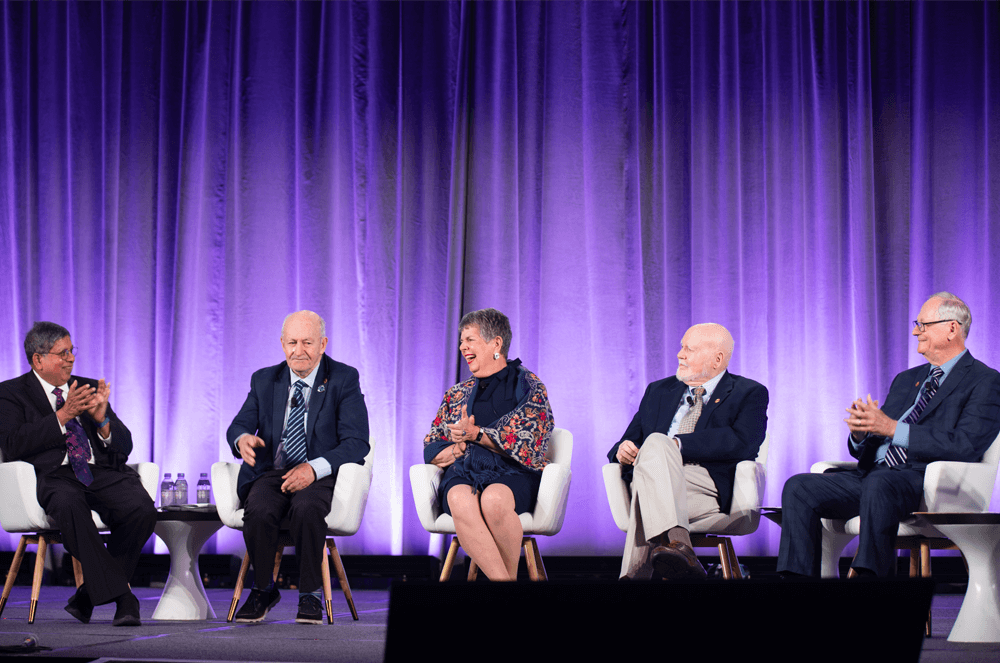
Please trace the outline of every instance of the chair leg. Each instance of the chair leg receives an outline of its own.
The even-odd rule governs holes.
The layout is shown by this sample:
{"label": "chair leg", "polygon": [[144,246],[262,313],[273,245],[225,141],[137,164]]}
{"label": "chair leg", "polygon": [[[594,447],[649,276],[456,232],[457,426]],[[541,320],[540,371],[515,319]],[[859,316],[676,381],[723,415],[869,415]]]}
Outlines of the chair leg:
{"label": "chair leg", "polygon": [[[931,568],[930,545],[929,540],[922,540],[920,544],[921,572],[921,577],[931,577]],[[932,613],[929,609],[925,626],[925,635],[930,638],[932,629]]]}
{"label": "chair leg", "polygon": [[719,552],[720,560],[720,565],[724,580],[732,580],[732,566],[729,557],[729,552],[727,544],[727,539],[720,539],[717,547]]}
{"label": "chair leg", "polygon": [[469,571],[467,577],[467,582],[473,582],[477,579],[478,575],[478,566],[475,561],[475,560],[470,557],[469,559],[470,563]]}
{"label": "chair leg", "polygon": [[529,577],[532,581],[548,581],[546,570],[541,556],[537,546],[537,542],[534,537],[524,537],[522,542],[525,552],[526,563],[528,567]]}
{"label": "chair leg", "polygon": [[275,561],[272,578],[275,583],[277,582],[279,574],[281,562],[283,555],[283,548],[280,543],[275,555]]}
{"label": "chair leg", "polygon": [[728,553],[731,564],[731,574],[734,579],[742,579],[744,578],[737,555],[736,555],[734,546],[731,538],[727,538],[727,543]]}
{"label": "chair leg", "polygon": [[450,579],[454,563],[456,558],[459,545],[457,537],[453,536],[444,562],[439,580],[440,582],[444,582]]}
{"label": "chair leg", "polygon": [[[356,622],[359,618],[353,598],[346,573],[334,539],[331,537],[327,539],[327,547],[332,557],[337,575],[338,580],[350,609],[352,616]],[[327,603],[327,607],[329,623],[333,625],[332,612],[332,602],[328,594]],[[326,572],[327,578],[326,582],[329,589],[329,569],[327,568]]]}
{"label": "chair leg", "polygon": [[327,612],[328,624],[333,625],[332,608],[332,589],[330,572],[329,567],[328,550],[326,542],[324,542],[321,564],[321,577],[324,600],[324,604]]}
{"label": "chair leg", "polygon": [[235,586],[233,596],[227,618],[227,622],[232,622],[234,618],[239,600],[244,587],[245,579],[249,565],[249,553],[247,552],[244,556]]}
{"label": "chair leg", "polygon": [[0,598],[0,615],[2,615],[3,610],[7,602],[18,573],[24,554],[29,537],[26,535],[22,535],[17,548],[10,568],[8,572],[2,595]]}
{"label": "chair leg", "polygon": [[44,569],[47,541],[45,535],[40,534],[36,537],[37,543],[37,549],[31,596],[28,623],[33,623],[36,611]]}

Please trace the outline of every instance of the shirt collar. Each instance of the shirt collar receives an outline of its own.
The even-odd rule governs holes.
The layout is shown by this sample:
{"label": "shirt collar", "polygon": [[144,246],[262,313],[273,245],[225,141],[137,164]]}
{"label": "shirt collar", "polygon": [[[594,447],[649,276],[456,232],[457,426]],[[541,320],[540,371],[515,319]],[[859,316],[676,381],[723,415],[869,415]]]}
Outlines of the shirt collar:
{"label": "shirt collar", "polygon": [[943,383],[951,371],[957,363],[969,350],[965,349],[963,351],[940,366],[943,372],[943,374],[939,380],[939,384]]}
{"label": "shirt collar", "polygon": [[45,380],[33,369],[32,371],[35,376],[40,382],[42,387],[46,394],[51,394],[55,388],[61,388],[65,394],[66,390],[67,392],[66,386],[67,382],[62,385],[52,385]]}
{"label": "shirt collar", "polygon": [[306,384],[306,388],[312,389],[314,383],[318,373],[319,363],[317,364],[308,376],[301,378],[289,368],[290,376],[290,385],[293,387],[298,380],[303,380]]}
{"label": "shirt collar", "polygon": [[[706,400],[711,397],[712,394],[727,371],[725,370],[707,382],[699,386],[705,389],[705,393],[702,398]],[[693,389],[696,387],[688,386],[684,396],[694,396]]]}

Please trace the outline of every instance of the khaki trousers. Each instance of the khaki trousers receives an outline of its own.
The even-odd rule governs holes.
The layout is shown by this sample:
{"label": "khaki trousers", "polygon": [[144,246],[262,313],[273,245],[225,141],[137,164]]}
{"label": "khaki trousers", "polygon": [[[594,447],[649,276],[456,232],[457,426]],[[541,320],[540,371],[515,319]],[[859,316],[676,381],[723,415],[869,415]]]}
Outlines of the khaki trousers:
{"label": "khaki trousers", "polygon": [[692,523],[719,512],[717,488],[707,470],[698,464],[685,464],[680,451],[672,439],[661,433],[654,433],[646,438],[637,455],[631,487],[631,502],[629,523],[620,576],[647,580],[652,572],[651,555],[654,546],[650,541],[674,527],[689,528]]}

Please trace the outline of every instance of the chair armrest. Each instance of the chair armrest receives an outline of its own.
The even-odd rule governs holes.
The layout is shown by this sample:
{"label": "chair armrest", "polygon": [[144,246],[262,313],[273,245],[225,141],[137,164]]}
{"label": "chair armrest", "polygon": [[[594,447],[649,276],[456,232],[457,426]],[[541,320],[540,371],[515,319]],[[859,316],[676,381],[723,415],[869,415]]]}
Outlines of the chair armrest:
{"label": "chair armrest", "polygon": [[924,498],[927,510],[935,512],[983,512],[987,510],[991,501],[995,471],[991,466],[980,463],[973,463],[953,461],[936,461],[928,464],[924,478]]}
{"label": "chair armrest", "polygon": [[237,529],[243,529],[243,513],[237,495],[237,481],[240,465],[233,462],[221,461],[213,464],[211,468],[212,486],[213,495],[220,519],[224,525]]}
{"label": "chair armrest", "polygon": [[370,463],[363,465],[352,463],[345,463],[338,468],[330,514],[326,518],[327,529],[337,536],[349,536],[355,534],[359,529],[366,506],[372,477],[372,468]]}
{"label": "chair armrest", "polygon": [[54,528],[54,524],[51,524],[37,501],[36,478],[34,467],[25,461],[0,462],[0,486],[3,486],[3,499],[0,499],[0,523],[5,531],[12,533]]}
{"label": "chair armrest", "polygon": [[411,465],[410,472],[410,485],[419,519],[424,529],[431,532],[435,527],[436,520],[441,513],[437,492],[444,469],[430,464]]}
{"label": "chair armrest", "polygon": [[532,529],[535,534],[553,535],[557,534],[563,526],[572,474],[569,464],[549,463],[543,470],[535,507],[532,513]]}
{"label": "chair armrest", "polygon": [[828,469],[851,470],[857,468],[857,462],[851,461],[820,461],[811,465],[810,473],[823,473]]}
{"label": "chair armrest", "polygon": [[160,471],[158,465],[152,462],[140,462],[138,463],[131,463],[127,465],[135,470],[139,475],[143,487],[149,495],[155,504],[157,500],[160,476]]}
{"label": "chair armrest", "polygon": [[621,476],[621,465],[617,463],[608,463],[602,466],[602,473],[607,497],[614,521],[617,527],[625,533],[628,529],[630,502],[630,494],[628,486]]}
{"label": "chair armrest", "polygon": [[763,464],[753,461],[740,461],[737,466],[735,476],[733,497],[729,515],[746,514],[759,514],[766,486],[766,469]]}

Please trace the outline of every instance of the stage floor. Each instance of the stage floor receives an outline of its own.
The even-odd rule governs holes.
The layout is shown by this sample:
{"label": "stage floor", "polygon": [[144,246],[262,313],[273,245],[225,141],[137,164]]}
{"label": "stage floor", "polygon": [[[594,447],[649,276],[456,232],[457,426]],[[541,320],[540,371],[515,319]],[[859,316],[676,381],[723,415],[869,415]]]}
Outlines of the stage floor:
{"label": "stage floor", "polygon": [[[334,625],[311,626],[294,624],[298,594],[293,590],[282,590],[282,599],[262,624],[226,624],[225,619],[232,590],[211,589],[206,592],[219,619],[209,621],[181,622],[154,621],[150,618],[161,593],[158,588],[138,588],[134,591],[141,600],[142,627],[112,628],[114,605],[98,607],[90,624],[79,623],[62,609],[73,590],[65,587],[44,586],[34,625],[27,624],[30,587],[15,586],[0,623],[0,646],[20,645],[27,633],[35,634],[38,644],[52,649],[35,655],[44,658],[81,659],[89,661],[347,661],[358,663],[383,661],[389,601],[389,590],[357,590],[353,592],[361,621],[353,621],[341,593],[334,592]],[[1000,660],[1000,644],[955,644],[946,639],[961,606],[962,595],[937,595],[933,601],[933,637],[924,640],[920,662],[970,663]],[[753,651],[766,655],[767,633],[751,645]],[[609,616],[594,615],[594,624],[608,623]],[[427,652],[427,642],[415,645],[414,653]],[[579,637],[604,637],[599,633]]]}

